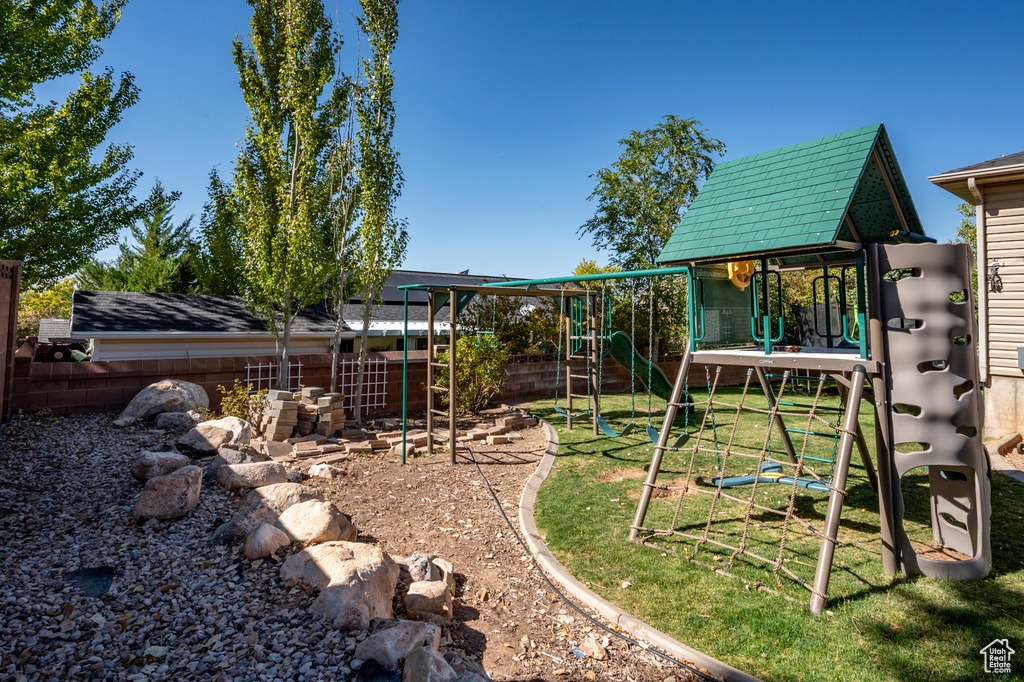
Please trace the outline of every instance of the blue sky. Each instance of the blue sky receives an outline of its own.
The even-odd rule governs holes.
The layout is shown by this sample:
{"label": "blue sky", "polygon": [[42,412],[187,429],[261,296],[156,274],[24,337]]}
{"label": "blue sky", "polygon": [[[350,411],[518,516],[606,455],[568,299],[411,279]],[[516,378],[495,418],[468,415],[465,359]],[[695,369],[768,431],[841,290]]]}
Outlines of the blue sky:
{"label": "blue sky", "polygon": [[[565,274],[583,257],[605,260],[576,229],[593,214],[591,174],[618,158],[617,141],[632,130],[652,127],[666,114],[695,118],[727,145],[727,160],[873,123],[884,121],[927,232],[943,241],[957,226],[956,198],[928,182],[926,176],[1024,149],[1024,40],[1024,2],[666,2],[405,0],[400,7],[400,38],[394,57],[397,117],[395,138],[406,180],[397,215],[408,219],[411,241],[405,268],[538,277]],[[155,177],[183,194],[175,217],[201,213],[209,170],[215,165],[227,177],[247,118],[230,53],[231,37],[248,33],[249,8],[242,0],[132,0],[98,64],[133,72],[142,91],[140,103],[128,111],[109,139],[135,145],[134,167],[144,172],[136,193],[145,197]],[[339,18],[346,41],[342,62],[350,72],[355,61],[355,1],[325,0],[328,12]]]}

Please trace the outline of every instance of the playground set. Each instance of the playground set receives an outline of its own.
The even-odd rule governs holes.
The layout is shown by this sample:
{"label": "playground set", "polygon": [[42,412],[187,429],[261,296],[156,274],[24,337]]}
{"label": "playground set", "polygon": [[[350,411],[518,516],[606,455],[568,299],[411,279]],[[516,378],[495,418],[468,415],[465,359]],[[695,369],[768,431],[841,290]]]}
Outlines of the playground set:
{"label": "playground set", "polygon": [[[426,295],[430,320],[444,303],[451,302],[449,345],[435,345],[432,329],[428,338],[427,426],[429,447],[444,439],[455,463],[457,446],[453,398],[446,413],[435,408],[434,393],[456,391],[456,323],[459,312],[478,294],[559,298],[561,314],[555,408],[571,429],[577,420],[590,419],[595,436],[620,437],[635,429],[635,392],[630,422],[618,432],[601,415],[602,364],[607,356],[625,367],[648,391],[667,400],[661,430],[647,424],[654,451],[628,537],[645,543],[666,535],[693,542],[690,559],[705,546],[768,565],[779,582],[783,573],[810,591],[809,608],[816,615],[824,611],[850,467],[861,467],[878,497],[883,567],[887,572],[965,580],[986,576],[991,569],[989,461],[981,440],[982,419],[971,280],[973,257],[967,245],[937,244],[925,235],[884,128],[880,124],[718,164],[659,256],[657,269],[498,283],[475,287],[407,286],[405,295]],[[631,307],[631,334],[612,330],[606,291],[566,288],[572,282],[664,277],[685,276],[690,336],[674,382],[636,350],[631,335],[635,330],[635,309]],[[947,552],[943,560],[922,556],[904,526],[903,477],[923,467],[928,475],[932,541]],[[812,279],[817,345],[784,345],[783,289],[793,272],[808,272]],[[663,529],[645,525],[652,497],[667,453],[680,457],[684,467],[673,522]],[[788,536],[807,531],[819,543],[813,579],[799,577],[783,559]],[[753,517],[777,516],[781,531],[777,555],[770,558],[747,541]],[[729,403],[718,396],[723,366],[747,370],[738,400]],[[823,524],[815,524],[797,514],[799,495],[828,495]],[[709,497],[707,519],[697,526],[677,527],[681,506],[694,504],[694,493]],[[743,530],[735,541],[715,529],[724,504],[739,511]],[[737,424],[750,419],[764,420],[763,438],[752,444],[737,440]],[[862,403],[870,404],[874,418],[875,462],[858,419]],[[436,352],[448,348],[449,387],[435,386]],[[690,370],[705,368],[706,398],[697,400],[688,389]],[[790,492],[782,508],[762,503],[764,486],[782,486]],[[814,387],[801,403],[791,396],[798,381]],[[839,393],[842,407],[822,405],[826,387]],[[765,395],[766,408],[747,400],[754,382]],[[831,453],[809,447],[812,438],[828,441]],[[448,431],[437,430],[437,416],[448,419]],[[564,371],[564,406],[558,404]],[[851,462],[856,447],[862,463]]]}

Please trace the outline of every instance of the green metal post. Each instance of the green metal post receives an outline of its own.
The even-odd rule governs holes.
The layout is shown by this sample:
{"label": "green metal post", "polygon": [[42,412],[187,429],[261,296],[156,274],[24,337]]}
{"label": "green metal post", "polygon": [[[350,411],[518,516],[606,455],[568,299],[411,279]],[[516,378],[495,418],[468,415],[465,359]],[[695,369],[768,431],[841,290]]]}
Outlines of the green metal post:
{"label": "green metal post", "polygon": [[691,269],[687,267],[686,271],[687,283],[687,292],[689,327],[688,331],[689,335],[688,344],[692,353],[696,351],[695,328],[695,304],[694,299],[693,276]]}
{"label": "green metal post", "polygon": [[403,343],[403,374],[402,383],[403,387],[402,408],[402,465],[406,464],[407,415],[408,368],[408,291],[404,291],[404,298]]}
{"label": "green metal post", "polygon": [[857,318],[859,332],[858,337],[861,359],[868,359],[868,336],[866,328],[866,303],[865,291],[866,285],[864,255],[863,250],[857,250],[856,255]]}
{"label": "green metal post", "polygon": [[832,336],[831,313],[831,291],[829,265],[823,266],[824,288],[825,316],[825,335],[828,348],[832,348],[834,344]]}
{"label": "green metal post", "polygon": [[761,272],[762,324],[763,342],[765,355],[770,355],[771,351],[771,341],[770,320],[771,316],[768,277],[767,259],[762,257],[761,262]]}

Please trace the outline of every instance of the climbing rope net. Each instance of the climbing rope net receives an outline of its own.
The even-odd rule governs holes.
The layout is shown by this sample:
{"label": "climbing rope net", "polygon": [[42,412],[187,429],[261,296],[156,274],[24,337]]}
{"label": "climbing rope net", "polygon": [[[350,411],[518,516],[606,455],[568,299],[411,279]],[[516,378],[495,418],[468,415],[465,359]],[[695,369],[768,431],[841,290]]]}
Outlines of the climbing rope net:
{"label": "climbing rope net", "polygon": [[[688,442],[664,450],[675,458],[661,465],[661,475],[683,474],[665,484],[653,484],[652,498],[677,497],[670,517],[664,504],[649,509],[646,520],[656,527],[635,527],[641,541],[658,546],[658,538],[673,537],[686,547],[681,554],[689,560],[728,575],[742,556],[770,570],[777,586],[782,589],[784,576],[824,599],[814,588],[813,581],[798,574],[796,566],[814,567],[818,547],[825,538],[823,514],[813,508],[818,501],[799,494],[801,490],[846,496],[846,491],[833,485],[837,447],[844,430],[840,423],[843,409],[830,400],[825,388],[834,380],[827,375],[797,379],[817,382],[810,404],[784,401],[796,378],[788,371],[776,377],[782,379],[776,391],[766,382],[767,405],[762,407],[751,400],[751,383],[756,371],[749,368],[737,399],[731,402],[718,397],[723,368],[717,366],[713,379],[707,375],[707,399],[679,404],[680,409],[694,408]],[[698,560],[699,553],[711,551],[714,563]],[[764,582],[754,579],[755,587],[765,588]],[[779,448],[780,437],[786,447]],[[791,440],[790,433],[801,436]]]}

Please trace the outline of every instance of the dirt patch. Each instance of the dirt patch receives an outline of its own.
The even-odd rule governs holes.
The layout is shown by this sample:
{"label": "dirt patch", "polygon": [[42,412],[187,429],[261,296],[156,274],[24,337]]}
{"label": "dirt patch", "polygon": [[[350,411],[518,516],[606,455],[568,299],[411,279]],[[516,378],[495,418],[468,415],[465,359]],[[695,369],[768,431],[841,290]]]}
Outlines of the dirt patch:
{"label": "dirt patch", "polygon": [[[665,480],[658,483],[658,486],[653,489],[651,496],[652,499],[658,499],[679,497],[683,492],[683,488],[686,482],[686,478],[677,478],[679,479]],[[699,494],[697,489],[699,482],[691,479],[690,484],[685,493],[685,497],[692,497]],[[631,492],[627,495],[630,499],[639,500],[642,493],[642,488]]]}
{"label": "dirt patch", "polygon": [[971,557],[950,548],[943,547],[931,542],[925,543],[914,541],[910,541],[913,547],[918,556],[923,558],[940,561],[959,561],[971,559]]}
{"label": "dirt patch", "polygon": [[[474,462],[474,458],[518,533],[518,501],[526,481],[538,465],[548,443],[542,426],[518,430],[524,439],[493,447],[480,440],[469,443],[472,453],[459,450],[458,463],[452,466],[446,453],[414,458],[404,467],[396,455],[363,453],[339,465],[346,473],[337,479],[309,478],[306,483],[319,488],[348,514],[359,531],[359,541],[377,542],[395,558],[426,550],[453,562],[457,576],[456,617],[448,631],[449,647],[476,657],[497,680],[641,680],[688,679],[683,671],[671,665],[663,666],[652,655],[612,637],[606,646],[611,660],[577,659],[572,650],[593,634],[599,641],[606,635],[556,596],[536,571],[528,555],[509,530]],[[460,430],[477,424],[460,420]]]}
{"label": "dirt patch", "polygon": [[646,477],[647,471],[637,467],[628,468],[605,472],[599,475],[597,480],[602,483],[611,482],[618,482],[629,479]]}

